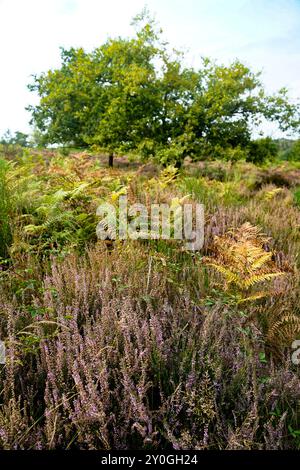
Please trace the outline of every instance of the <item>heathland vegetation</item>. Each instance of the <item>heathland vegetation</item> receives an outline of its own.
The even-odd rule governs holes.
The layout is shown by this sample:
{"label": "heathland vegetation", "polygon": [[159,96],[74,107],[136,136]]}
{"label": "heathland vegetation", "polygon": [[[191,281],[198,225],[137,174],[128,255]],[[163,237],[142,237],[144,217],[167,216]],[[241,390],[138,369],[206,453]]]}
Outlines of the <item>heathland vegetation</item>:
{"label": "heathland vegetation", "polygon": [[[135,19],[136,37],[111,39],[90,54],[81,49],[62,50],[62,67],[34,78],[31,88],[41,97],[38,105],[30,108],[35,131],[30,138],[21,133],[4,135],[0,147],[0,337],[6,348],[5,363],[0,364],[0,449],[300,449],[300,394],[299,355],[294,342],[300,339],[300,256],[300,147],[298,139],[273,140],[268,137],[252,140],[252,129],[265,119],[277,123],[282,130],[299,133],[299,106],[290,102],[285,89],[272,96],[266,94],[257,76],[239,62],[223,67],[205,58],[201,71],[186,67],[182,55],[170,51],[153,21],[143,14]],[[97,208],[103,201],[117,206],[120,195],[127,195],[129,203],[141,203],[150,208],[152,203],[205,205],[204,247],[200,250],[188,251],[180,240],[97,240]]]}

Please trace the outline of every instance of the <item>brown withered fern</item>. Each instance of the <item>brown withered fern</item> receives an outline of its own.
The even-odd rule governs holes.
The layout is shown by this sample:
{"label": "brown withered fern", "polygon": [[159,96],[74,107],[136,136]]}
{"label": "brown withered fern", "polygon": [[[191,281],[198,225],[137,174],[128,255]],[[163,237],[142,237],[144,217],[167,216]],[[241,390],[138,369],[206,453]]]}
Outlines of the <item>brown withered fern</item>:
{"label": "brown withered fern", "polygon": [[268,296],[274,293],[270,288],[260,291],[252,291],[256,286],[260,284],[286,274],[279,270],[273,260],[273,251],[265,251],[269,238],[264,235],[259,228],[247,222],[237,229],[229,230],[224,236],[215,236],[212,248],[213,256],[204,258],[204,262],[222,275],[224,280],[224,289],[231,292],[236,295],[238,301],[254,300]]}
{"label": "brown withered fern", "polygon": [[265,314],[266,340],[268,345],[276,354],[282,352],[285,347],[290,348],[294,340],[300,339],[300,321],[299,308],[297,302],[298,291],[297,290],[298,286],[297,283],[290,283],[289,287],[286,288],[285,295],[285,304],[283,305],[277,300],[273,303]]}
{"label": "brown withered fern", "polygon": [[268,329],[267,337],[267,341],[270,346],[274,347],[274,345],[282,347],[286,347],[291,345],[295,338],[300,337],[300,317],[291,312],[287,312],[278,318],[273,318],[270,322]]}

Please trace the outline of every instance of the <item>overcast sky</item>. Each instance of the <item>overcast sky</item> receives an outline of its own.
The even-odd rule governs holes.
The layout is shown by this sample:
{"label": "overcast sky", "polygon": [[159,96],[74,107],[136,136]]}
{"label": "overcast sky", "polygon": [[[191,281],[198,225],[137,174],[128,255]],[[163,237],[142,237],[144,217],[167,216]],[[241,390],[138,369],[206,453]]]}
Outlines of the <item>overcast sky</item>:
{"label": "overcast sky", "polygon": [[[190,65],[198,66],[201,56],[209,56],[216,59],[220,62],[227,63],[237,58],[251,67],[254,71],[263,70],[262,78],[268,91],[272,92],[284,86],[289,88],[292,98],[300,97],[300,0],[147,0],[147,6],[156,17],[164,31],[164,35],[172,45],[189,50]],[[133,16],[142,10],[145,0],[0,0],[0,42],[1,54],[0,93],[0,136],[7,129],[29,132],[29,113],[24,110],[25,106],[35,102],[35,97],[26,89],[32,75],[60,65],[60,54],[59,47],[83,47],[88,50],[98,46],[109,36],[123,35],[127,36],[133,33],[130,23]]]}

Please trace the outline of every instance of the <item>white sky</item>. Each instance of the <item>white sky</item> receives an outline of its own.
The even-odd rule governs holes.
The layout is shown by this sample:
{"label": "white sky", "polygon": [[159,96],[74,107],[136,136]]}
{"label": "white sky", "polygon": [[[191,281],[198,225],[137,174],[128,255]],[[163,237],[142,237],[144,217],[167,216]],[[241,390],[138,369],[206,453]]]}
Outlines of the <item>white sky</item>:
{"label": "white sky", "polygon": [[[254,71],[263,70],[263,80],[269,93],[283,86],[289,87],[292,98],[300,97],[300,0],[147,0],[147,6],[156,17],[163,29],[166,38],[173,46],[188,49],[191,65],[198,66],[201,56],[209,56],[226,63],[237,58],[251,67]],[[133,16],[142,10],[145,0],[0,0],[0,46],[2,69],[0,75],[0,136],[7,129],[29,132],[29,113],[25,111],[24,107],[37,101],[34,95],[28,91],[26,86],[30,81],[30,76],[60,65],[60,47],[83,47],[89,51],[104,42],[108,36],[129,35],[133,33],[130,23]],[[273,128],[267,128],[274,134]]]}

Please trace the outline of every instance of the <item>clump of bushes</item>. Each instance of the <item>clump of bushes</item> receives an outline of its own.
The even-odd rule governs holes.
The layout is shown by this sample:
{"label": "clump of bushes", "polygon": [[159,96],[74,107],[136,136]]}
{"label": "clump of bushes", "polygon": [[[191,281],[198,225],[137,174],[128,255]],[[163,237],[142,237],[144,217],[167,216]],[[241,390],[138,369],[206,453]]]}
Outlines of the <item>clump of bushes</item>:
{"label": "clump of bushes", "polygon": [[267,160],[274,160],[278,153],[278,147],[275,141],[269,137],[256,140],[250,142],[248,146],[248,152],[246,160],[253,163],[258,164],[264,163]]}
{"label": "clump of bushes", "polygon": [[300,160],[300,140],[295,140],[297,141],[293,142],[291,146],[286,150],[283,153],[282,157],[286,160],[299,162]]}

